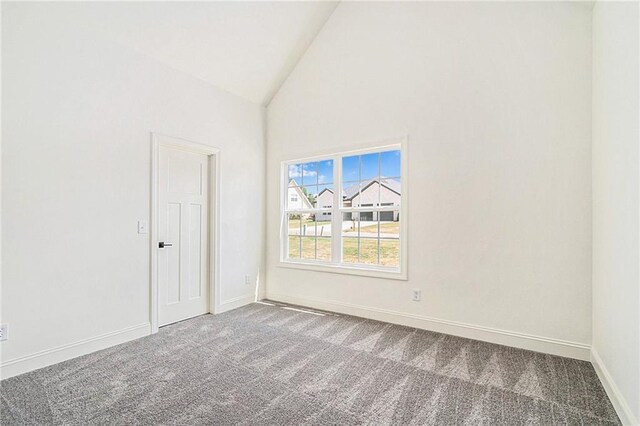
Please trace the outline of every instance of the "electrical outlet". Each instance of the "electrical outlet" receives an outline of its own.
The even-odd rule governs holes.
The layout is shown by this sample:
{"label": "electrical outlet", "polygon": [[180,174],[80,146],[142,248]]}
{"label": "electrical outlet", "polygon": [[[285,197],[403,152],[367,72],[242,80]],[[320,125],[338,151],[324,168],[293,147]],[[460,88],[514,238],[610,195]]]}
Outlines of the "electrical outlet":
{"label": "electrical outlet", "polygon": [[4,341],[8,339],[8,324],[1,324],[0,327],[0,341]]}
{"label": "electrical outlet", "polygon": [[412,300],[415,301],[420,301],[421,299],[421,290],[419,289],[413,289],[412,292]]}
{"label": "electrical outlet", "polygon": [[250,285],[250,275],[245,275],[245,285]]}

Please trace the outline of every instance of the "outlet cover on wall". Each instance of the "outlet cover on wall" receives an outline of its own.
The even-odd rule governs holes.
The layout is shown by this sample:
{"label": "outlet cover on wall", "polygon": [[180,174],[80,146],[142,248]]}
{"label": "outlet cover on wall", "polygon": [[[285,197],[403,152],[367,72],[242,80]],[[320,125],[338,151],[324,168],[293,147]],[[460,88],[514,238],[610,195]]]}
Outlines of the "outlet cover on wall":
{"label": "outlet cover on wall", "polygon": [[8,339],[8,324],[1,324],[0,327],[0,341],[4,341]]}
{"label": "outlet cover on wall", "polygon": [[421,290],[419,289],[413,289],[412,292],[412,300],[415,301],[420,301],[421,299]]}
{"label": "outlet cover on wall", "polygon": [[250,275],[245,275],[245,285],[249,285],[250,283]]}

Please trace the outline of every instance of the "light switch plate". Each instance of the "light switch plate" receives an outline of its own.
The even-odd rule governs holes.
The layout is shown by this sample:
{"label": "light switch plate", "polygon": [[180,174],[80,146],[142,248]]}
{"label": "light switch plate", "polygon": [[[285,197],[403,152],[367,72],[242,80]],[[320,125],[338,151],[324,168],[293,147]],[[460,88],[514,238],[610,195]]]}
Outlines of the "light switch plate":
{"label": "light switch plate", "polygon": [[141,234],[147,234],[148,232],[148,224],[146,220],[139,220],[138,223],[138,233]]}

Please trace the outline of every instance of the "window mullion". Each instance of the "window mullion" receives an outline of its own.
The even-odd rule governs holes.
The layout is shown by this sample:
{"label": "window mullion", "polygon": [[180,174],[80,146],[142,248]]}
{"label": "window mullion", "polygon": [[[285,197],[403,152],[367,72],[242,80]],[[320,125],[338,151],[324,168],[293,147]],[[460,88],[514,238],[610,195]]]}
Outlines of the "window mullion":
{"label": "window mullion", "polygon": [[331,259],[332,263],[337,264],[341,262],[342,258],[341,227],[342,229],[342,216],[340,211],[342,182],[342,166],[341,157],[337,156],[333,158],[334,164],[333,172],[334,194],[332,213],[331,254]]}

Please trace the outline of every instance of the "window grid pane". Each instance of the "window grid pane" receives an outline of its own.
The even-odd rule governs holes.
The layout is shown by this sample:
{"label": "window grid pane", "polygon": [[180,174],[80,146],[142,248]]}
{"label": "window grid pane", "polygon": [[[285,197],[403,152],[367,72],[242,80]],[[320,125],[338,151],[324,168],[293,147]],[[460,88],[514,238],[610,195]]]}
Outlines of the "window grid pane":
{"label": "window grid pane", "polygon": [[360,181],[368,181],[380,178],[379,177],[379,161],[380,153],[372,153],[360,156]]}
{"label": "window grid pane", "polygon": [[359,263],[359,213],[345,213],[342,219],[342,261],[346,263]]}
{"label": "window grid pane", "polygon": [[381,178],[389,178],[400,177],[401,161],[401,150],[394,150],[392,151],[386,151],[381,153],[380,160],[380,174]]}
{"label": "window grid pane", "polygon": [[354,199],[356,203],[359,197],[360,189],[358,181],[352,181],[346,182],[342,185],[342,207],[355,207]]}
{"label": "window grid pane", "polygon": [[318,161],[318,184],[320,185],[325,184],[329,184],[333,183],[333,160],[327,160],[323,161]]}
{"label": "window grid pane", "polygon": [[300,215],[292,214],[287,215],[288,241],[288,248],[287,253],[289,258],[300,258],[300,225],[301,221],[300,219]]}
{"label": "window grid pane", "polygon": [[331,246],[331,237],[326,237],[318,236],[316,241],[317,255],[317,259],[323,261],[329,261],[332,259]]}
{"label": "window grid pane", "polygon": [[302,185],[317,185],[317,162],[308,162],[302,164]]}
{"label": "window grid pane", "polygon": [[301,253],[302,253],[301,257],[304,259],[315,259],[315,237],[308,236],[304,236],[300,239],[302,240]]}

